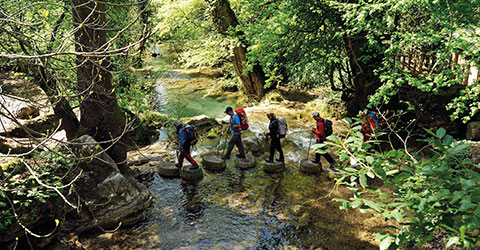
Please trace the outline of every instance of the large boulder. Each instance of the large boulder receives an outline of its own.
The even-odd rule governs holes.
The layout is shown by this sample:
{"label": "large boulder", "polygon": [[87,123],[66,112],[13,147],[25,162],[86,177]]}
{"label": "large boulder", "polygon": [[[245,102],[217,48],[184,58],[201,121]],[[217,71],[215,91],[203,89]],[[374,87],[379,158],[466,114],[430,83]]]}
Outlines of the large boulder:
{"label": "large boulder", "polygon": [[186,124],[194,125],[201,134],[206,134],[209,130],[213,128],[213,127],[220,126],[219,122],[215,119],[209,117],[205,115],[199,115],[201,116],[197,116],[186,118],[182,118],[184,119],[180,120]]}
{"label": "large boulder", "polygon": [[472,141],[471,143],[470,141],[470,151],[472,155],[471,158],[473,162],[477,164],[480,163],[480,142],[476,142]]}
{"label": "large boulder", "polygon": [[80,166],[83,171],[79,178],[74,184],[75,195],[70,198],[78,198],[82,205],[76,210],[71,211],[69,215],[72,219],[66,221],[64,228],[68,231],[72,230],[78,233],[100,228],[107,229],[114,229],[120,225],[128,225],[133,224],[144,218],[147,211],[146,208],[150,207],[152,203],[150,192],[144,185],[138,182],[132,177],[127,177],[122,174],[113,160],[91,136],[85,135],[71,142],[77,143],[76,154],[84,159]]}
{"label": "large boulder", "polygon": [[268,146],[267,142],[264,137],[251,136],[246,138],[242,140],[246,151],[250,151],[254,156],[259,156],[261,155],[268,150]]}
{"label": "large boulder", "polygon": [[480,141],[480,121],[473,121],[475,122],[470,122],[467,126],[466,138],[467,140]]}

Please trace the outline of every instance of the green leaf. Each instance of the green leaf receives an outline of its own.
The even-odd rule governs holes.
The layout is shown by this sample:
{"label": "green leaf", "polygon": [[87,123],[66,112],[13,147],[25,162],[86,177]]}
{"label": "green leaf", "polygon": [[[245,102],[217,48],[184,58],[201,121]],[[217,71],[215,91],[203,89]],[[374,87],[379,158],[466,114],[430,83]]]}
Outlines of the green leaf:
{"label": "green leaf", "polygon": [[460,182],[462,186],[463,190],[468,190],[476,184],[475,181],[466,179],[461,178],[463,179],[460,179]]}
{"label": "green leaf", "polygon": [[459,242],[459,237],[455,236],[454,237],[450,237],[447,243],[445,248],[447,249],[448,248],[454,244],[458,244]]}
{"label": "green leaf", "polygon": [[440,139],[444,137],[446,134],[446,130],[443,128],[439,128],[436,132],[436,134]]}
{"label": "green leaf", "polygon": [[376,203],[372,201],[368,200],[364,200],[365,205],[366,205],[371,208],[375,209],[376,211],[380,212],[381,205],[378,203]]}
{"label": "green leaf", "polygon": [[390,236],[388,236],[382,240],[380,244],[380,250],[387,250],[390,246],[392,243],[393,238]]}
{"label": "green leaf", "polygon": [[374,162],[374,158],[371,156],[366,156],[366,160],[368,164],[372,164]]}
{"label": "green leaf", "polygon": [[361,173],[363,174],[360,174],[360,184],[364,189],[367,185],[367,180],[365,174]]}
{"label": "green leaf", "polygon": [[403,214],[398,210],[396,210],[392,212],[391,215],[397,222],[400,222],[403,218]]}
{"label": "green leaf", "polygon": [[368,171],[367,174],[367,176],[373,179],[374,177],[375,179],[375,176],[373,172],[372,171]]}
{"label": "green leaf", "polygon": [[364,203],[360,200],[355,200],[355,201],[351,203],[351,207],[354,208],[356,208],[362,205]]}

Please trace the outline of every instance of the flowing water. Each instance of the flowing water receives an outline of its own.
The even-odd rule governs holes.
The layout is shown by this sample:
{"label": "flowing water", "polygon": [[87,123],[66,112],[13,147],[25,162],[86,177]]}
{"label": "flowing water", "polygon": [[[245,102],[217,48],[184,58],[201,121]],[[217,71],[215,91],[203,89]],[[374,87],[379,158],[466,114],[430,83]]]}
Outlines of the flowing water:
{"label": "flowing water", "polygon": [[[149,185],[154,198],[153,207],[150,214],[146,220],[133,228],[122,229],[112,234],[99,235],[92,244],[98,248],[119,249],[376,249],[376,246],[365,240],[365,225],[357,225],[364,218],[356,213],[348,214],[337,209],[339,204],[331,201],[331,197],[325,198],[330,192],[345,198],[350,195],[348,191],[334,190],[334,185],[325,175],[309,176],[299,173],[297,162],[305,157],[305,150],[310,144],[308,129],[296,128],[291,130],[285,140],[289,146],[285,147],[287,162],[287,170],[283,173],[271,175],[263,172],[263,161],[259,158],[256,167],[248,170],[241,170],[234,166],[233,160],[228,160],[226,171],[215,173],[206,171],[202,180],[194,183],[175,178],[163,178],[157,175]],[[186,104],[184,116],[206,114],[214,118],[222,117],[225,106],[233,104],[233,99],[226,97],[205,97],[205,93],[201,91],[190,93],[167,86],[176,82],[160,81],[156,89],[158,93],[158,107],[160,111],[172,114],[168,106],[178,100]],[[192,155],[199,161],[198,153],[215,150],[219,142],[218,138],[202,141]],[[251,121],[249,135],[258,134],[266,130],[267,122]],[[189,80],[188,76],[184,76],[170,70],[168,77],[180,80]],[[163,140],[168,138],[164,129]]]}

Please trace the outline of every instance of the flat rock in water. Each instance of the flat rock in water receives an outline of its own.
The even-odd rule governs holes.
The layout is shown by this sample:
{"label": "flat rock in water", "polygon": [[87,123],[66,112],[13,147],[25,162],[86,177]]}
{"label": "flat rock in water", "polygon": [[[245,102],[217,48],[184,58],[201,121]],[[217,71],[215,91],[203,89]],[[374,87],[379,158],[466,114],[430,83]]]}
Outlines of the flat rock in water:
{"label": "flat rock in water", "polygon": [[222,170],[226,168],[226,162],[221,157],[214,154],[208,154],[210,155],[206,155],[202,156],[203,161],[202,162],[203,165],[206,169],[215,171]]}
{"label": "flat rock in water", "polygon": [[180,177],[186,180],[192,181],[200,179],[203,177],[203,172],[202,168],[198,167],[199,168],[192,168],[192,166],[190,165],[185,165],[180,171]]}
{"label": "flat rock in water", "polygon": [[235,161],[234,161],[237,167],[244,169],[247,169],[255,166],[256,164],[255,158],[251,155],[247,154],[245,158],[240,158],[236,157]]}
{"label": "flat rock in water", "polygon": [[269,173],[273,173],[280,172],[284,170],[285,170],[285,163],[283,162],[275,161],[273,162],[266,162],[264,167],[264,171]]}
{"label": "flat rock in water", "polygon": [[305,159],[300,162],[300,170],[305,173],[308,174],[316,174],[322,172],[322,167],[320,163],[314,163],[310,160],[309,159]]}
{"label": "flat rock in water", "polygon": [[174,163],[170,162],[162,162],[157,166],[157,170],[159,174],[160,175],[166,177],[178,177],[179,175],[179,168],[176,167]]}

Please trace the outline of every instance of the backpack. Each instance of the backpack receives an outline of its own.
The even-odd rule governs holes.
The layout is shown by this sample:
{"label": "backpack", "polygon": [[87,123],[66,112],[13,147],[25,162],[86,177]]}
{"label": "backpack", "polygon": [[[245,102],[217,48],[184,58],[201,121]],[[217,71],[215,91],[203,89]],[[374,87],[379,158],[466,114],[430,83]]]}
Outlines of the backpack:
{"label": "backpack", "polygon": [[325,137],[326,137],[330,136],[333,132],[333,128],[332,125],[333,125],[332,121],[325,119],[322,120],[324,124],[324,133]]}
{"label": "backpack", "polygon": [[249,126],[248,124],[248,120],[245,110],[241,108],[237,109],[236,108],[235,113],[239,116],[240,120],[240,125],[241,130],[247,130]]}
{"label": "backpack", "polygon": [[288,129],[288,127],[286,119],[283,117],[278,117],[278,119],[277,119],[279,123],[278,132],[278,137],[280,138],[284,138],[286,136]]}
{"label": "backpack", "polygon": [[185,131],[186,139],[192,146],[196,144],[198,142],[199,138],[199,134],[197,131],[195,126],[193,125],[184,125],[186,126],[182,129]]}
{"label": "backpack", "polygon": [[378,129],[378,120],[376,114],[372,113],[370,113],[367,115],[367,119],[373,120],[374,122],[374,124],[372,124],[372,130],[375,131]]}

